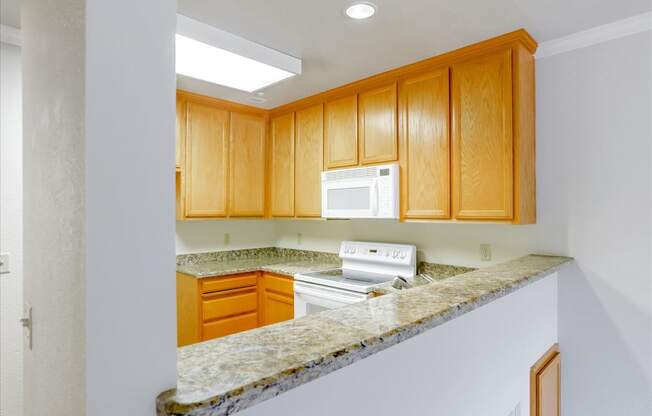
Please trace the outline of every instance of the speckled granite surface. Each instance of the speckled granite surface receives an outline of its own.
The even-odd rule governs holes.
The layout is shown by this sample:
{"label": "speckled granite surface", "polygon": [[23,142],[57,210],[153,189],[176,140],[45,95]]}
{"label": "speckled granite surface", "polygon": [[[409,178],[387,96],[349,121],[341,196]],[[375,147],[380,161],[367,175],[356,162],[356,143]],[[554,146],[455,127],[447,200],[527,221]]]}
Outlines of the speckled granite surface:
{"label": "speckled granite surface", "polygon": [[477,270],[396,293],[392,293],[338,309],[325,311],[299,319],[285,322],[181,348],[178,357],[178,388],[161,393],[157,399],[157,415],[221,416],[231,414],[343,367],[457,317],[514,291],[555,271],[571,258],[531,255],[502,264]]}
{"label": "speckled granite surface", "polygon": [[337,254],[321,252],[271,247],[251,249],[181,255],[177,256],[177,272],[191,275],[200,278],[249,272],[261,270],[289,276],[300,273],[323,270],[340,267],[341,262]]}

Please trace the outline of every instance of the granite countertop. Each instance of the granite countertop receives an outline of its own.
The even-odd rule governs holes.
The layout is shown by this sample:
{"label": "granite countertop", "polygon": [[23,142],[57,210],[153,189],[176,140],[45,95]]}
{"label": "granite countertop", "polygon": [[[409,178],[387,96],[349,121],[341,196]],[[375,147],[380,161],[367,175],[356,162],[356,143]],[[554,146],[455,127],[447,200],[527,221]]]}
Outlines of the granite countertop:
{"label": "granite countertop", "polygon": [[190,275],[199,278],[221,276],[247,272],[264,271],[285,275],[290,277],[297,273],[303,273],[337,268],[341,266],[341,262],[337,254],[301,250],[281,249],[270,247],[270,248],[239,250],[228,252],[205,253],[177,256],[177,272]]}
{"label": "granite countertop", "polygon": [[178,388],[162,392],[157,399],[157,413],[162,416],[182,415],[203,416],[229,415],[343,367],[444,323],[514,291],[555,271],[571,258],[531,255],[498,265],[480,269],[395,293],[391,293],[338,309],[328,310],[301,318],[181,348],[178,354]]}

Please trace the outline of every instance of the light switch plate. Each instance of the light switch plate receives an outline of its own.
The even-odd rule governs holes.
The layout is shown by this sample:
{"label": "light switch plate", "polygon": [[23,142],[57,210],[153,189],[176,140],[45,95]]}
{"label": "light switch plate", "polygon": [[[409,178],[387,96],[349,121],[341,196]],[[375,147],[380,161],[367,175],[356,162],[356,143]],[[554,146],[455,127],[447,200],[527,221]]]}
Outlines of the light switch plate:
{"label": "light switch plate", "polygon": [[0,256],[0,274],[8,273],[10,272],[9,265],[9,253],[1,253]]}

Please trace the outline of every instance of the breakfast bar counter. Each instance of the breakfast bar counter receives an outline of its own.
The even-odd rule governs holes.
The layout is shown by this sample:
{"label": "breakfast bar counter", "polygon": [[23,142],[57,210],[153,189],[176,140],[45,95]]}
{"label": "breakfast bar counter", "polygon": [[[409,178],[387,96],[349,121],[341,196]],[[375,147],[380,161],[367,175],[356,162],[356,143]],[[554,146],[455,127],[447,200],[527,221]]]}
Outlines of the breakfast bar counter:
{"label": "breakfast bar counter", "polygon": [[187,415],[200,416],[229,415],[339,369],[447,322],[515,291],[553,273],[572,259],[565,257],[531,255],[501,264],[476,270],[407,290],[391,293],[348,306],[321,312],[298,319],[180,348],[178,354],[178,382],[176,388],[161,393],[157,398],[157,412],[159,416]]}

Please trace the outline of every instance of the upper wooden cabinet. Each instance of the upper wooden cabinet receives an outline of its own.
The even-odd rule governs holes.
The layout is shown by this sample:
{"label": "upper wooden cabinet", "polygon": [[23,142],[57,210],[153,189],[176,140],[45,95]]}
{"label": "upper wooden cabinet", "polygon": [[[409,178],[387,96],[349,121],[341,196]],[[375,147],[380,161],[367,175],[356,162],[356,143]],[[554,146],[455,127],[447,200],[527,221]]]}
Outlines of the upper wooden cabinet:
{"label": "upper wooden cabinet", "polygon": [[266,131],[266,121],[264,117],[257,115],[231,112],[230,127],[229,177],[230,181],[229,215],[246,217],[263,216],[265,211],[265,189]]}
{"label": "upper wooden cabinet", "polygon": [[227,212],[227,195],[228,117],[228,112],[208,105],[194,102],[187,102],[187,124],[184,168],[185,172],[185,217],[216,217],[225,216]]}
{"label": "upper wooden cabinet", "polygon": [[319,217],[321,213],[321,176],[323,157],[323,106],[319,104],[296,112],[295,193],[295,216],[300,217]]}
{"label": "upper wooden cabinet", "polygon": [[386,72],[285,105],[269,111],[180,92],[186,103],[177,103],[179,151],[177,184],[186,206],[178,204],[185,218],[227,216],[319,217],[321,212],[320,177],[322,170],[345,168],[398,161],[400,168],[401,220],[433,220],[476,221],[527,224],[536,223],[534,77],[534,54],[537,44],[526,31],[519,30],[501,36]]}
{"label": "upper wooden cabinet", "polygon": [[294,113],[290,113],[272,119],[270,124],[271,148],[269,179],[271,183],[271,215],[275,217],[290,217],[294,215],[295,163],[295,124]]}
{"label": "upper wooden cabinet", "polygon": [[326,102],[324,106],[324,147],[325,151],[324,160],[324,167],[328,169],[358,165],[358,106],[357,95],[353,95],[348,97],[342,98],[332,101]]}
{"label": "upper wooden cabinet", "polygon": [[399,85],[400,131],[400,150],[402,170],[401,175],[401,209],[403,218],[414,219],[443,219],[450,218],[450,184],[449,89],[448,66],[429,73],[406,79]]}
{"label": "upper wooden cabinet", "polygon": [[489,219],[504,220],[511,219],[513,215],[513,166],[512,111],[512,49],[507,49],[467,60],[452,66],[452,127],[453,159],[453,207],[455,219]]}
{"label": "upper wooden cabinet", "polygon": [[177,171],[181,169],[182,164],[183,152],[183,148],[185,140],[186,120],[186,101],[182,98],[178,97],[176,103],[176,138],[175,159]]}
{"label": "upper wooden cabinet", "polygon": [[398,157],[397,126],[397,100],[396,83],[360,93],[358,105],[359,145],[360,163],[363,164],[396,161]]}

